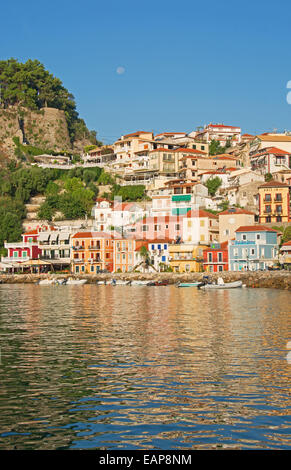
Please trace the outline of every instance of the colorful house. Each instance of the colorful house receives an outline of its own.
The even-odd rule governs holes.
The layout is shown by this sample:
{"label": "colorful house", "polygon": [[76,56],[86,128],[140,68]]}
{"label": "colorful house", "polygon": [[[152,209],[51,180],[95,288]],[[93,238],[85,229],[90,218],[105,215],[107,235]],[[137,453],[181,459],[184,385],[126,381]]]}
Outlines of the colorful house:
{"label": "colorful house", "polygon": [[218,241],[219,226],[218,225],[218,216],[210,212],[200,209],[196,210],[192,210],[187,212],[186,216],[183,220],[183,233],[182,238],[185,243],[204,244],[208,244],[214,241]]}
{"label": "colorful house", "polygon": [[210,272],[217,272],[228,271],[228,242],[220,243],[213,243],[207,248],[203,252],[203,267],[205,271]]}
{"label": "colorful house", "polygon": [[113,268],[113,240],[111,235],[104,232],[76,232],[71,238],[71,271],[76,274],[87,273],[97,273],[104,270],[112,272]]}
{"label": "colorful house", "polygon": [[40,231],[39,229],[36,229],[25,232],[22,236],[22,242],[14,242],[10,243],[4,242],[4,246],[7,250],[9,254],[5,257],[2,257],[1,260],[4,263],[11,263],[15,262],[22,263],[31,260],[35,260],[39,258],[41,254],[38,244],[38,239]]}
{"label": "colorful house", "polygon": [[262,223],[285,222],[289,222],[290,218],[290,202],[289,185],[281,182],[273,180],[260,185],[258,189],[259,193],[259,222]]}
{"label": "colorful house", "polygon": [[262,225],[255,225],[251,226],[244,226],[237,229],[235,233],[235,239],[229,241],[229,247],[228,245],[229,271],[235,271],[248,270],[252,271],[263,270],[271,266],[278,261],[278,244],[277,242],[278,232],[275,230]]}
{"label": "colorful house", "polygon": [[113,272],[129,272],[134,270],[143,260],[143,258],[140,252],[141,247],[146,246],[144,247],[148,248],[148,244],[146,241],[133,238],[127,239],[119,238],[121,239],[114,239],[113,242],[114,249],[113,258]]}
{"label": "colorful house", "polygon": [[291,265],[291,239],[290,241],[283,243],[280,249],[279,263],[284,266],[289,268],[287,269],[290,269]]}
{"label": "colorful house", "polygon": [[248,210],[235,207],[231,207],[226,210],[218,214],[219,220],[219,242],[222,243],[231,239],[235,238],[235,232],[239,227],[243,226],[247,226],[254,225],[255,221],[255,214]]}
{"label": "colorful house", "polygon": [[137,221],[135,225],[135,237],[138,239],[150,240],[157,239],[169,239],[173,240],[182,237],[183,225],[183,216],[161,216],[157,217],[145,217],[141,220]]}
{"label": "colorful house", "polygon": [[169,246],[172,242],[168,240],[152,240],[148,242],[148,248],[150,260],[151,264],[154,266],[157,271],[160,271],[162,267],[165,267],[169,265]]}
{"label": "colorful house", "polygon": [[184,273],[187,272],[203,272],[203,250],[207,248],[207,245],[183,244],[175,244],[169,245],[169,263],[174,272]]}

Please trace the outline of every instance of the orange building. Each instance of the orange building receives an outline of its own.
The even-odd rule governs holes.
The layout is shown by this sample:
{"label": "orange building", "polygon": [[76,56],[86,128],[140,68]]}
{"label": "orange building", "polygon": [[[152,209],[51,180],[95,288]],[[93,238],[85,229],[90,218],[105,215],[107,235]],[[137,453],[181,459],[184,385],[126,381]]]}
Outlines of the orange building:
{"label": "orange building", "polygon": [[112,273],[113,267],[113,248],[114,246],[112,236],[103,232],[78,232],[71,237],[71,270],[73,273],[80,274],[84,273],[91,274],[100,272],[102,270],[106,270]]}
{"label": "orange building", "polygon": [[289,222],[290,218],[290,204],[289,185],[281,182],[272,180],[263,184],[258,187],[259,195],[259,222],[262,223],[285,222]]}
{"label": "orange building", "polygon": [[113,241],[114,249],[113,272],[129,272],[133,270],[143,259],[139,251],[142,246],[148,247],[148,243],[144,240],[138,240],[131,238],[133,239],[116,239]]}

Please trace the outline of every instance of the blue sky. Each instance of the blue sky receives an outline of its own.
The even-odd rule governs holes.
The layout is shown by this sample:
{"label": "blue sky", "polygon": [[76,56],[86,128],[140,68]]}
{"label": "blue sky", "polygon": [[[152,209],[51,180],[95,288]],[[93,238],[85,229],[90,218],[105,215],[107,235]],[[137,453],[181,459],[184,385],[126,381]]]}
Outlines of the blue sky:
{"label": "blue sky", "polygon": [[[243,132],[253,133],[291,129],[291,105],[287,103],[287,83],[291,78],[291,50],[290,45],[291,1],[246,0],[242,2],[224,1],[155,1],[85,0],[78,2],[63,0],[46,2],[14,0],[1,5],[0,54],[2,60],[13,56],[22,62],[30,58],[40,60],[50,72],[57,76],[75,97],[79,114],[105,143],[111,143],[121,135],[138,130],[190,132],[200,125],[219,122],[242,127]],[[123,67],[124,73],[116,73],[118,67]]]}

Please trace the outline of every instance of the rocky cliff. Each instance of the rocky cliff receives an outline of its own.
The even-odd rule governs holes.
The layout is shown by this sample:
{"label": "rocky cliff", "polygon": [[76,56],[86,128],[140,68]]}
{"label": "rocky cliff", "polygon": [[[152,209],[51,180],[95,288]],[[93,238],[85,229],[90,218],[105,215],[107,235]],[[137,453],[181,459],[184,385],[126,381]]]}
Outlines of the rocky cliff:
{"label": "rocky cliff", "polygon": [[15,143],[13,138],[18,137],[20,144],[27,144],[44,150],[57,152],[66,151],[77,153],[81,153],[84,146],[91,143],[88,139],[76,140],[71,143],[66,117],[64,111],[54,108],[46,107],[39,110],[33,111],[26,108],[12,106],[7,109],[0,108],[0,145],[3,153],[9,158],[15,157]]}

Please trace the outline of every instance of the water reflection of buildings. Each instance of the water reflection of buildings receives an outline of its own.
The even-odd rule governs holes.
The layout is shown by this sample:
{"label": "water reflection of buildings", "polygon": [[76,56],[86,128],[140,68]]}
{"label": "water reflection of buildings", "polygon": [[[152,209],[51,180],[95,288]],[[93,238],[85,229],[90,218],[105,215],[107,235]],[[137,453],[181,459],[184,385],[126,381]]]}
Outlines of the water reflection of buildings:
{"label": "water reflection of buildings", "polygon": [[[155,438],[180,441],[200,448],[202,439],[216,440],[216,433],[225,425],[243,429],[246,421],[267,413],[259,405],[267,402],[273,416],[283,415],[290,404],[288,396],[290,366],[285,359],[286,349],[282,355],[269,354],[270,348],[280,351],[285,348],[281,340],[288,337],[288,292],[277,293],[273,298],[269,290],[201,292],[195,289],[178,289],[174,287],[138,287],[85,285],[77,288],[73,286],[44,287],[36,286],[14,286],[10,295],[11,315],[7,306],[3,319],[4,330],[13,331],[13,370],[6,368],[9,378],[3,385],[7,394],[13,383],[13,396],[6,399],[7,410],[3,419],[7,430],[13,428],[20,432],[33,431],[33,437],[10,438],[21,443],[32,442],[38,448],[51,448],[70,445],[77,437],[77,431],[85,428],[96,434],[96,443],[102,430],[103,435],[112,425],[125,426],[118,438],[146,447],[151,438],[150,433],[155,431]],[[34,422],[35,418],[45,420],[57,430],[48,431],[46,426]],[[40,442],[37,438],[45,431],[49,435]]]}

